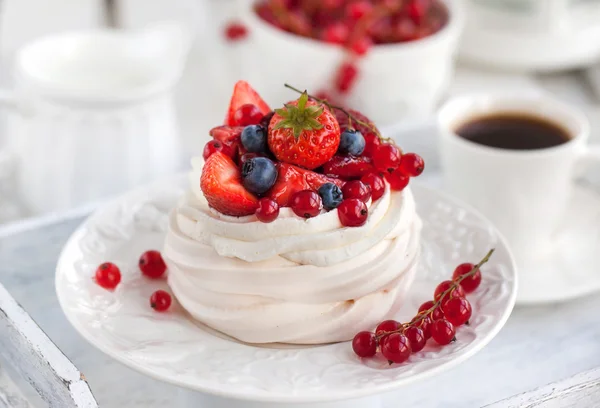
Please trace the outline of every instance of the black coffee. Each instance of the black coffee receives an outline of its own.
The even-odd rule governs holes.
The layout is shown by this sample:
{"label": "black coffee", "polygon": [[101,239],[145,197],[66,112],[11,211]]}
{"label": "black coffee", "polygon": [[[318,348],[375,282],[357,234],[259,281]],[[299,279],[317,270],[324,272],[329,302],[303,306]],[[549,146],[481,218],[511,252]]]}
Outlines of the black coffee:
{"label": "black coffee", "polygon": [[458,135],[477,144],[504,149],[519,150],[527,150],[542,149],[560,145],[569,141],[570,137],[566,130],[558,125],[543,119],[532,116],[522,115],[511,113],[503,113],[476,118],[459,126],[455,131]]}

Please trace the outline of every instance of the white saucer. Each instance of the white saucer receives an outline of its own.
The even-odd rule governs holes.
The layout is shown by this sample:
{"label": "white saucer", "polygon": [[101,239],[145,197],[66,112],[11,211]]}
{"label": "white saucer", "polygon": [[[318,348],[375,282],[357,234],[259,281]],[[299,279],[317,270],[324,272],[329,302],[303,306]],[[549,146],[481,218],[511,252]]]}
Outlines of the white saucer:
{"label": "white saucer", "polygon": [[[156,313],[149,306],[148,297],[155,289],[166,286],[164,281],[151,281],[142,277],[137,269],[137,259],[142,252],[151,248],[161,249],[169,210],[183,192],[186,178],[168,180],[126,195],[94,214],[75,232],[66,245],[57,266],[56,287],[60,304],[71,323],[89,342],[120,362],[157,379],[208,394],[245,401],[211,402],[203,407],[281,407],[288,403],[301,403],[321,407],[376,407],[378,403],[364,398],[433,376],[464,361],[486,346],[506,322],[514,305],[517,289],[514,261],[504,242],[490,222],[469,208],[440,193],[415,185],[413,189],[419,212],[424,222],[421,266],[405,307],[397,317],[403,321],[414,315],[419,305],[430,298],[437,283],[448,278],[457,264],[466,261],[477,262],[491,248],[497,248],[490,262],[485,266],[483,284],[470,298],[475,312],[470,325],[459,328],[456,343],[443,347],[429,345],[404,364],[389,366],[383,358],[362,361],[354,355],[349,342],[308,347],[246,345],[219,334],[191,320],[176,303],[169,313]],[[105,291],[93,282],[92,277],[97,264],[109,260],[117,263],[123,272],[123,281],[115,292]],[[351,402],[328,402],[362,398]]]}
{"label": "white saucer", "polygon": [[520,282],[517,300],[518,304],[534,304],[564,301],[587,295],[600,290],[600,269],[598,265],[598,257],[600,253],[600,191],[594,191],[590,186],[576,186],[573,196],[566,215],[562,223],[556,232],[551,246],[547,252],[535,259],[519,265],[520,277]]}

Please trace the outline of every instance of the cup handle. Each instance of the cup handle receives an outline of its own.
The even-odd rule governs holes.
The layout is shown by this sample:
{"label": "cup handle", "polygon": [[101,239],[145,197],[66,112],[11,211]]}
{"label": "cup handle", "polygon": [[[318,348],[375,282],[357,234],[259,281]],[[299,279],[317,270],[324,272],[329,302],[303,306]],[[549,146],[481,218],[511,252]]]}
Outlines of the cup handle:
{"label": "cup handle", "polygon": [[584,168],[595,163],[600,164],[600,145],[592,145],[586,147],[582,153],[580,161],[581,164]]}

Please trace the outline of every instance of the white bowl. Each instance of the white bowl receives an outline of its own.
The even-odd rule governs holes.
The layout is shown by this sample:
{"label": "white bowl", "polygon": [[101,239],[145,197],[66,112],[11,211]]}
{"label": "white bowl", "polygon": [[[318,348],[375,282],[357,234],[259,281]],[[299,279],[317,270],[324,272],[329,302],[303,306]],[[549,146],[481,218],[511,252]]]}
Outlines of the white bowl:
{"label": "white bowl", "polygon": [[[453,74],[455,52],[464,21],[464,11],[461,0],[445,0],[450,15],[448,23],[438,32],[423,39],[405,43],[377,45],[359,62],[359,77],[347,100],[347,105],[359,110],[381,125],[396,123],[407,117],[424,116],[431,113],[436,103],[443,94]],[[346,53],[342,47],[295,35],[274,27],[257,16],[250,5],[245,11],[245,19],[251,31],[251,38],[248,43],[249,51],[241,61],[248,78],[269,102],[283,102],[294,98],[293,94],[282,86],[287,82],[299,88],[315,92],[321,89],[331,89],[336,70],[345,59]]]}

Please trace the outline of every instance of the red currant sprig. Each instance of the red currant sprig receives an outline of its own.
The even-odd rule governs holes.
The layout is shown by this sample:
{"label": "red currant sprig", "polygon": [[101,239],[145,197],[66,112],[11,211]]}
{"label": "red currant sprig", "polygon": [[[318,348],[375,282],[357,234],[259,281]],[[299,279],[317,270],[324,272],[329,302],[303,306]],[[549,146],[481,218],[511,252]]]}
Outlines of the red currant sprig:
{"label": "red currant sprig", "polygon": [[[378,349],[391,364],[405,362],[411,354],[423,350],[429,337],[440,345],[445,345],[455,341],[456,327],[467,324],[472,314],[472,308],[466,297],[462,285],[466,282],[470,292],[476,289],[481,281],[480,267],[488,262],[494,251],[492,248],[478,264],[460,264],[454,272],[452,281],[445,281],[438,285],[434,294],[434,300],[423,303],[419,308],[418,315],[408,323],[402,323],[392,320],[386,320],[377,326],[375,333],[366,331],[358,333],[353,340],[353,351],[360,357],[371,357],[375,355]],[[470,271],[465,271],[466,265],[470,265]]]}

